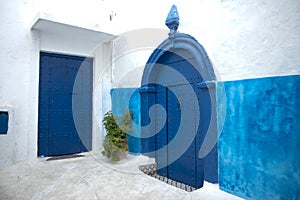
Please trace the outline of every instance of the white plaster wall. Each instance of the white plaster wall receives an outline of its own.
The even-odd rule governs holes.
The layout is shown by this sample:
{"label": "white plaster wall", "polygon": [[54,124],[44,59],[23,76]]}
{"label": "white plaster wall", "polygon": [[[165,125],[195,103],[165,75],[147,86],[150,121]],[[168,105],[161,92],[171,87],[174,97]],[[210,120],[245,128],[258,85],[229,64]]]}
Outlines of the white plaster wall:
{"label": "white plaster wall", "polygon": [[46,17],[47,19],[85,28],[98,31],[103,31],[109,33],[115,33],[114,29],[114,25],[110,19],[110,15],[114,15],[113,9],[114,5],[110,0],[76,0],[78,1],[70,0],[39,0],[35,2],[36,7],[39,9],[40,13]]}
{"label": "white plaster wall", "polygon": [[[199,5],[199,11],[192,11],[185,15],[185,11],[190,9],[192,4],[184,4],[182,7],[182,31],[193,34],[205,47],[215,67],[220,73],[221,80],[232,80],[259,77],[293,74],[300,74],[300,59],[299,55],[300,51],[300,1],[294,0],[281,1],[279,0],[273,0],[235,1],[210,1],[205,5]],[[198,19],[198,22],[192,27],[193,20],[189,21],[189,19]]]}
{"label": "white plaster wall", "polygon": [[[177,5],[180,18],[180,25],[178,31],[189,34],[196,38],[205,48],[215,68],[219,80],[234,80],[261,77],[295,74],[300,74],[300,1],[294,0],[281,1],[279,0],[254,0],[250,1],[234,0],[213,0],[209,1],[203,0],[172,0],[161,1],[157,0],[149,1],[128,0],[121,3],[117,0],[111,1],[115,3],[114,11],[116,14],[114,21],[116,27],[115,31],[121,33],[120,36],[137,28],[154,28],[165,29],[164,21],[173,3]],[[148,57],[146,52],[142,56],[140,51],[139,50],[136,56],[130,52],[126,58],[122,58],[124,61],[117,62],[113,73],[117,81],[124,71],[130,71],[146,62]],[[132,86],[139,87],[139,81],[135,82],[128,80],[123,82],[123,87]],[[115,51],[119,51],[118,47],[124,42],[116,40]],[[143,40],[149,40],[148,35]],[[114,58],[118,60],[118,53]],[[140,78],[140,71],[136,77]],[[140,57],[138,62],[136,57]]]}
{"label": "white plaster wall", "polygon": [[110,88],[112,88],[112,69],[111,64],[113,48],[113,41],[109,41],[99,45],[94,51],[93,54],[95,55],[94,80],[94,88],[93,93],[94,91],[93,102],[93,120],[94,118],[93,127],[93,150],[97,151],[102,148],[102,143],[104,136],[104,129],[102,125],[102,120],[105,113],[111,109]]}
{"label": "white plaster wall", "polygon": [[125,88],[138,87],[140,84],[142,78],[143,72],[146,62],[153,51],[168,35],[168,31],[164,29],[158,29],[152,28],[148,29],[139,29],[133,30],[120,34],[119,37],[114,40],[114,51],[112,63],[113,71],[113,87],[121,88]]}
{"label": "white plaster wall", "polygon": [[8,107],[11,113],[10,118],[9,130],[7,135],[1,135],[0,140],[0,166],[4,165],[8,165],[24,159],[29,159],[35,156],[32,152],[36,152],[37,122],[34,116],[37,112],[37,108],[36,93],[33,93],[29,88],[34,87],[37,81],[36,70],[34,67],[38,61],[38,52],[35,51],[38,49],[38,34],[31,32],[30,27],[31,21],[37,12],[33,4],[27,1],[0,1],[0,44],[1,48],[0,55],[0,109],[4,107]]}

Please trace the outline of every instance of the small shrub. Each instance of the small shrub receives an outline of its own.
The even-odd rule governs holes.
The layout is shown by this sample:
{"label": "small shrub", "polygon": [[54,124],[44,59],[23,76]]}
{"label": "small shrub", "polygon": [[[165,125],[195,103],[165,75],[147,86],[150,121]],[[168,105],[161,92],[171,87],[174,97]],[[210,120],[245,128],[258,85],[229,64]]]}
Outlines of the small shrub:
{"label": "small shrub", "polygon": [[104,115],[104,119],[102,121],[104,126],[106,130],[106,134],[103,145],[104,149],[101,153],[108,158],[109,158],[114,161],[118,161],[122,159],[126,154],[126,152],[128,148],[126,137],[127,133],[132,129],[132,112],[128,110],[126,110],[122,118],[118,117],[117,115],[113,115],[111,111],[109,111]]}

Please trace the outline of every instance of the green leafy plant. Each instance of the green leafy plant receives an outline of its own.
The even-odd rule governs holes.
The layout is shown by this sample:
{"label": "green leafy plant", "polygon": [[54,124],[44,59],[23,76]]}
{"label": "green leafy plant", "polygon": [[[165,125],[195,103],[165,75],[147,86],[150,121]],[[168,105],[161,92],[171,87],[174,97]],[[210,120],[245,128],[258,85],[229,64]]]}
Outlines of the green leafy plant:
{"label": "green leafy plant", "polygon": [[104,149],[101,153],[108,158],[109,158],[114,161],[118,161],[122,159],[126,154],[126,152],[128,148],[126,137],[127,133],[132,130],[132,112],[128,110],[125,110],[123,116],[124,117],[120,117],[112,114],[112,111],[107,111],[109,112],[105,113],[104,118],[102,121],[104,126],[106,130],[106,134],[103,145]]}

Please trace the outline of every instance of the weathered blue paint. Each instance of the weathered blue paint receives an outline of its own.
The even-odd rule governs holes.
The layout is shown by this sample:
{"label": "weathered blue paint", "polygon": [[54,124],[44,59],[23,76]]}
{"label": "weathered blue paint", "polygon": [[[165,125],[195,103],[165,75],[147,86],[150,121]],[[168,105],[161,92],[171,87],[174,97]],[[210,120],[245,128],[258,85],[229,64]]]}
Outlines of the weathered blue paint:
{"label": "weathered blue paint", "polygon": [[135,88],[114,88],[116,89],[111,89],[112,111],[112,113],[117,115],[121,117],[126,109],[130,109],[133,114],[133,122],[139,126],[134,126],[127,136],[128,148],[129,153],[136,154],[140,154],[140,127],[139,129],[140,123],[140,97],[139,90]]}
{"label": "weathered blue paint", "polygon": [[[39,94],[39,108],[38,131],[38,156],[48,156],[68,154],[82,152],[91,150],[92,144],[92,72],[93,60],[88,58],[41,52],[40,55],[40,71]],[[77,84],[74,89],[75,79]],[[76,80],[76,76],[81,77]],[[75,125],[75,119],[77,123]]]}
{"label": "weathered blue paint", "polygon": [[8,112],[2,111],[0,111],[0,134],[7,134],[8,128],[8,124],[9,116]]}
{"label": "weathered blue paint", "polygon": [[[220,120],[225,116],[225,123],[220,136],[219,145],[219,181],[221,189],[242,197],[249,199],[299,199],[300,195],[300,161],[299,157],[300,147],[300,75],[292,76],[274,77],[246,80],[228,82],[224,82],[225,94],[218,85],[218,119]],[[222,100],[226,97],[226,102]]]}

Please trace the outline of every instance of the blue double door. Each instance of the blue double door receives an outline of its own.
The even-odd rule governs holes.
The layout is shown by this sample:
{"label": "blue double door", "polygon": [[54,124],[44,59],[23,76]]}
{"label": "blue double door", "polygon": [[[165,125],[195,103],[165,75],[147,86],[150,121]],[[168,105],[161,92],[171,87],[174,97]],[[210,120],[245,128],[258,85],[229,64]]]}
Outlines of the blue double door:
{"label": "blue double door", "polygon": [[40,70],[39,93],[39,103],[38,136],[38,156],[49,156],[70,154],[88,151],[91,150],[92,144],[92,78],[93,60],[88,58],[41,52],[40,55]]}
{"label": "blue double door", "polygon": [[[190,85],[171,85],[173,86],[162,87],[158,87],[157,92],[157,103],[166,106],[167,116],[167,121],[165,126],[159,132],[156,136],[156,148],[160,149],[166,147],[161,151],[156,151],[156,160],[158,167],[158,174],[165,176],[173,180],[198,188],[202,187],[204,178],[203,169],[203,164],[202,160],[198,159],[196,148],[197,123],[196,122],[197,119],[196,112],[194,112],[197,108],[194,95],[191,91]],[[159,117],[156,119],[160,120]]]}
{"label": "blue double door", "polygon": [[[204,175],[204,163],[203,159],[199,159],[199,146],[202,144],[203,138],[198,130],[200,119],[200,114],[198,100],[197,83],[201,81],[201,77],[195,68],[195,59],[187,52],[183,50],[176,53],[172,52],[167,52],[161,56],[157,63],[157,70],[154,70],[153,76],[156,76],[156,83],[155,104],[159,104],[165,108],[167,120],[164,126],[161,130],[156,130],[155,143],[156,152],[155,156],[158,169],[157,173],[179,182],[198,188],[203,187]],[[156,124],[159,124],[162,119],[162,115],[157,112],[156,119]]]}

